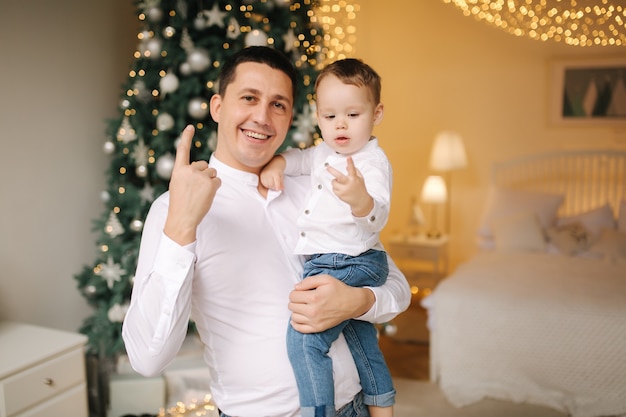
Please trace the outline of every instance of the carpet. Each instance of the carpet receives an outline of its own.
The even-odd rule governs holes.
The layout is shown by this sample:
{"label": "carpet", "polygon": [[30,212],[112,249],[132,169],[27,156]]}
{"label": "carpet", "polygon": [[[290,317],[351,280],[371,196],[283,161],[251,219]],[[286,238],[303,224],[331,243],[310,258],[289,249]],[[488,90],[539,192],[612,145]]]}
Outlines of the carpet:
{"label": "carpet", "polygon": [[527,404],[522,404],[492,399],[485,399],[477,403],[460,408],[455,407],[449,403],[436,384],[430,382],[398,378],[394,378],[394,383],[397,393],[394,409],[394,417],[567,417],[567,415],[546,407]]}

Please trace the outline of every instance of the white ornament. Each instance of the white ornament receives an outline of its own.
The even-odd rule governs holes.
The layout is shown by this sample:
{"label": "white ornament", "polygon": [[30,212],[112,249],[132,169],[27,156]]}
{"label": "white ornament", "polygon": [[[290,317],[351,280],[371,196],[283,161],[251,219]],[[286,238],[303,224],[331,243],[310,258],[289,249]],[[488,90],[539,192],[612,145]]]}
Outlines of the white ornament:
{"label": "white ornament", "polygon": [[157,38],[152,38],[146,42],[144,56],[153,59],[159,59],[162,49],[162,43],[161,39]]}
{"label": "white ornament", "polygon": [[107,318],[108,316],[109,321],[122,323],[128,310],[129,306],[127,303],[123,305],[116,304],[109,309],[107,313]]}
{"label": "white ornament", "polygon": [[204,49],[200,48],[194,48],[189,54],[186,61],[188,62],[192,71],[197,72],[202,72],[206,70],[210,66],[211,62],[208,51]]}
{"label": "white ornament", "polygon": [[166,26],[163,30],[163,35],[164,37],[169,39],[173,37],[176,33],[176,29],[174,27],[170,26]]}
{"label": "white ornament", "polygon": [[247,47],[252,46],[263,46],[267,45],[267,40],[268,38],[265,32],[257,29],[254,29],[246,35],[245,40],[245,44]]}
{"label": "white ornament", "polygon": [[168,73],[160,79],[159,84],[160,89],[162,94],[164,95],[168,93],[171,93],[177,90],[179,86],[179,82],[178,77],[172,73]]}
{"label": "white ornament", "polygon": [[104,153],[109,155],[113,153],[115,150],[115,144],[110,140],[108,140],[104,143],[103,148]]}
{"label": "white ornament", "polygon": [[115,282],[121,280],[121,276],[127,272],[119,264],[115,263],[111,257],[109,256],[106,264],[101,264],[100,268],[96,274],[104,279],[107,283],[108,288],[112,288]]}
{"label": "white ornament", "polygon": [[150,203],[155,200],[154,199],[155,191],[153,187],[152,187],[150,183],[145,183],[145,184],[143,188],[139,193],[142,202]]}
{"label": "white ornament", "polygon": [[146,165],[148,162],[148,156],[149,148],[141,137],[138,142],[135,146],[131,154],[134,160],[136,165]]}
{"label": "white ornament", "polygon": [[148,173],[148,169],[146,165],[140,165],[136,167],[135,171],[137,176],[141,178],[145,178],[146,177]]}
{"label": "white ornament", "polygon": [[294,33],[293,29],[290,28],[288,32],[282,37],[285,44],[285,51],[288,52],[293,51],[296,47],[296,41],[298,40]]}
{"label": "white ornament", "polygon": [[206,19],[202,13],[199,13],[196,17],[193,22],[194,28],[199,31],[203,30],[207,27],[206,23]]}
{"label": "white ornament", "polygon": [[156,165],[156,169],[157,173],[161,178],[166,179],[170,179],[174,164],[175,157],[171,153],[167,153],[158,158]]}
{"label": "white ornament", "polygon": [[130,101],[127,99],[122,99],[120,102],[120,108],[123,109],[128,109],[130,106]]}
{"label": "white ornament", "polygon": [[175,123],[173,116],[172,116],[168,113],[160,113],[157,117],[156,121],[156,125],[157,129],[163,131],[167,131],[173,128]]}
{"label": "white ornament", "polygon": [[116,214],[112,211],[110,214],[104,229],[107,234],[113,238],[114,238],[124,233],[124,229]]}
{"label": "white ornament", "polygon": [[207,20],[205,27],[209,27],[215,25],[222,28],[224,27],[224,18],[228,13],[220,10],[219,7],[218,2],[214,2],[212,9],[210,11],[204,10],[199,13],[203,14]]}
{"label": "white ornament", "polygon": [[163,16],[163,10],[158,7],[149,7],[145,12],[145,13],[147,17],[150,22],[160,22]]}
{"label": "white ornament", "polygon": [[209,114],[209,103],[203,98],[197,97],[191,99],[188,104],[188,111],[189,115],[198,120],[203,119]]}
{"label": "white ornament", "polygon": [[118,140],[126,144],[137,139],[137,136],[135,131],[132,127],[129,120],[128,116],[125,116],[118,130],[117,137]]}
{"label": "white ornament", "polygon": [[103,191],[100,193],[100,197],[101,201],[105,203],[109,201],[110,199],[110,193],[109,195],[108,191]]}
{"label": "white ornament", "polygon": [[191,66],[188,62],[184,62],[179,66],[179,70],[182,75],[187,76],[191,75],[193,71],[192,72]]}
{"label": "white ornament", "polygon": [[138,232],[142,230],[143,226],[143,222],[141,219],[135,218],[137,219],[132,220],[130,227],[132,231]]}
{"label": "white ornament", "polygon": [[231,17],[228,24],[226,36],[230,39],[237,39],[240,35],[241,33],[240,26],[237,20],[233,17]]}

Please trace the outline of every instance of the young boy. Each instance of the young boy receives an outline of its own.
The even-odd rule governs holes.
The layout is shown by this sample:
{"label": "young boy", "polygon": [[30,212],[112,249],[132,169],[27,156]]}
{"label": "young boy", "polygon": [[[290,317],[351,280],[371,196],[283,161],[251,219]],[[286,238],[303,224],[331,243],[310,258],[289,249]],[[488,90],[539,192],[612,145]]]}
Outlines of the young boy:
{"label": "young boy", "polygon": [[[379,75],[370,67],[358,59],[344,59],[327,66],[319,75],[315,85],[318,123],[324,142],[317,146],[305,150],[293,149],[274,157],[261,173],[261,181],[268,189],[283,190],[283,175],[310,175],[312,188],[306,205],[297,222],[300,236],[294,253],[306,256],[304,277],[326,273],[354,287],[384,285],[388,272],[387,258],[378,235],[388,220],[392,174],[389,162],[372,133],[373,127],[382,121],[383,106],[380,101],[381,81]],[[298,385],[302,417],[335,416],[332,363],[328,353],[331,344],[343,332],[356,364],[364,394],[364,401],[373,417],[392,416],[395,393],[390,374],[378,345],[377,333],[373,324],[357,320],[349,320],[321,333],[303,334],[289,327],[287,339],[288,352]]]}

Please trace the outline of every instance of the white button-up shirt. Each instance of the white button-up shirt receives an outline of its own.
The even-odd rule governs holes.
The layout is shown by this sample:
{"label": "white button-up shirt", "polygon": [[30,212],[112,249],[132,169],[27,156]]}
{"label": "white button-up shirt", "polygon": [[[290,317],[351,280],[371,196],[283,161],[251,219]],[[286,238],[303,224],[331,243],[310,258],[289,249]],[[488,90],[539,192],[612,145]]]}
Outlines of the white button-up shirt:
{"label": "white button-up shirt", "polygon": [[331,166],[346,175],[347,156],[337,153],[324,142],[315,147],[304,149],[291,149],[282,154],[286,162],[285,175],[310,175],[310,192],[306,203],[301,210],[297,222],[299,238],[295,251],[296,254],[310,255],[317,253],[342,253],[355,256],[370,249],[384,250],[378,236],[386,223],[389,215],[392,181],[392,173],[391,166],[384,152],[379,146],[377,138],[372,138],[362,149],[351,155],[355,166],[362,174],[368,192],[374,201],[374,208],[366,217],[353,217],[349,205],[338,198],[332,190],[333,175],[328,172],[327,167]]}
{"label": "white button-up shirt", "polygon": [[[257,192],[258,176],[230,168],[212,157],[209,165],[215,168],[222,182],[209,213],[198,227],[196,243],[183,247],[170,240],[162,231],[167,215],[170,194],[166,193],[155,201],[146,219],[130,307],[123,325],[123,337],[131,364],[140,374],[153,375],[161,373],[176,355],[185,337],[190,315],[195,322],[201,339],[205,346],[205,360],[210,368],[212,393],[216,403],[226,414],[244,417],[274,416],[278,417],[299,416],[299,408],[297,388],[286,350],[286,333],[291,311],[287,309],[289,293],[301,278],[303,258],[293,253],[297,238],[296,219],[304,202],[309,180],[306,176],[286,178],[284,192],[270,192],[265,199]],[[387,321],[408,307],[410,296],[409,285],[392,262],[390,276],[385,286],[373,288],[377,303],[360,319],[379,322]],[[335,379],[336,406],[340,407],[350,401],[360,390],[357,372],[345,340],[342,336],[331,348]]]}

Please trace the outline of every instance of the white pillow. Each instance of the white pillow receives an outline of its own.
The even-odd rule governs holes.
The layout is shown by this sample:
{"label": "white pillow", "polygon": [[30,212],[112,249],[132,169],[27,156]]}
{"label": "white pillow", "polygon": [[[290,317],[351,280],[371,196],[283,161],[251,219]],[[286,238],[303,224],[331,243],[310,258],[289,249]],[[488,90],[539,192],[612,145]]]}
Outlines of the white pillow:
{"label": "white pillow", "polygon": [[586,254],[596,257],[613,260],[622,258],[626,260],[626,234],[612,229],[604,229],[598,238],[590,247]]}
{"label": "white pillow", "polygon": [[598,237],[604,229],[608,229],[615,230],[616,224],[611,206],[608,203],[602,206],[574,216],[564,217],[557,219],[557,226],[562,226],[577,223],[583,225],[593,239]]}
{"label": "white pillow", "polygon": [[553,225],[557,215],[557,212],[564,199],[563,195],[551,194],[494,187],[490,187],[478,232],[479,237],[490,239],[492,236],[492,223],[498,219],[512,216],[519,213],[528,212],[534,213],[538,221],[541,228],[546,229]]}
{"label": "white pillow", "polygon": [[618,216],[617,229],[622,232],[626,232],[626,200],[622,200],[619,207]]}
{"label": "white pillow", "polygon": [[540,224],[535,214],[531,212],[520,212],[507,217],[500,217],[492,222],[494,240],[496,250],[501,251],[546,251],[546,241]]}

